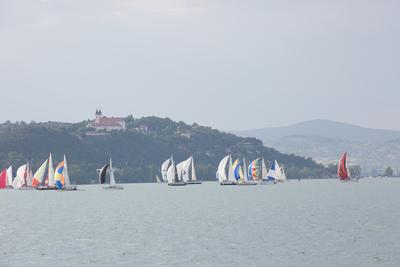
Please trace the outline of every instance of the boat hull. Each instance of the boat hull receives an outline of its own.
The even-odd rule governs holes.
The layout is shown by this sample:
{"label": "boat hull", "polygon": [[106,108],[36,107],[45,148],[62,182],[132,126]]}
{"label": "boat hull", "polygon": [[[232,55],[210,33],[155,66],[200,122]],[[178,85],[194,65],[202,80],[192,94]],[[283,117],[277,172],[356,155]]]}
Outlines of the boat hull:
{"label": "boat hull", "polygon": [[249,183],[245,182],[243,183],[239,183],[236,185],[241,186],[253,186],[258,184],[256,183]]}
{"label": "boat hull", "polygon": [[36,190],[43,191],[58,190],[58,188],[56,187],[40,186],[36,187]]}
{"label": "boat hull", "polygon": [[198,185],[203,183],[200,181],[188,181],[187,184],[190,185]]}
{"label": "boat hull", "polygon": [[231,181],[224,181],[219,183],[221,184],[219,185],[224,186],[231,186],[236,185],[236,183]]}
{"label": "boat hull", "polygon": [[178,182],[174,183],[168,183],[168,186],[187,186],[187,183],[183,182]]}
{"label": "boat hull", "polygon": [[106,186],[108,187],[103,187],[104,190],[124,190],[124,187],[120,186]]}

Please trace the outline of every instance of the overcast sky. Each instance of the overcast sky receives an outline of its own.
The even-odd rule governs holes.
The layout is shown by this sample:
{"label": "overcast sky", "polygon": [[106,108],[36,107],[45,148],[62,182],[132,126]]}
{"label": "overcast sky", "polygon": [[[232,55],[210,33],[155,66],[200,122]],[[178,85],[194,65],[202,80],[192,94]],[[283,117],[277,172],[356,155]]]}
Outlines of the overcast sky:
{"label": "overcast sky", "polygon": [[154,115],[192,123],[196,122],[224,130],[236,130],[280,126],[311,119],[331,119],[370,127],[400,129],[400,0],[249,0],[245,1],[221,0],[0,0],[0,80],[1,104],[0,121],[10,120],[43,121],[53,120],[75,122],[92,117],[96,108],[101,108],[106,115],[123,116],[132,114],[136,117]]}

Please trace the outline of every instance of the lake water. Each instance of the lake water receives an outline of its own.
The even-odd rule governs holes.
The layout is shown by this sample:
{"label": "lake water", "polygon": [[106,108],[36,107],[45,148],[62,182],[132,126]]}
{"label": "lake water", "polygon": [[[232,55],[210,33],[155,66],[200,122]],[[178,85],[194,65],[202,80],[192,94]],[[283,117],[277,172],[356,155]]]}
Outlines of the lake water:
{"label": "lake water", "polygon": [[272,186],[222,187],[215,183],[175,188],[160,184],[139,184],[125,185],[125,191],[107,191],[98,186],[81,186],[79,192],[32,191],[0,190],[0,266],[72,266],[76,265],[101,266],[297,266],[400,266],[400,179],[364,179],[357,183],[341,183],[335,180],[294,181]]}

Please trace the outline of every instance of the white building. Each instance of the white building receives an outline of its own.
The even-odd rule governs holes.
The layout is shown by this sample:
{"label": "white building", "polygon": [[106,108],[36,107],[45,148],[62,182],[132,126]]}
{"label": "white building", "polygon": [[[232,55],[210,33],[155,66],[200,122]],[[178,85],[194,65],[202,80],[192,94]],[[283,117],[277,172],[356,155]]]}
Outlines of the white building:
{"label": "white building", "polygon": [[124,118],[107,117],[103,116],[101,110],[96,110],[95,117],[95,119],[90,123],[89,123],[88,127],[93,128],[97,131],[95,132],[104,131],[111,131],[115,130],[124,131],[126,130],[126,123]]}

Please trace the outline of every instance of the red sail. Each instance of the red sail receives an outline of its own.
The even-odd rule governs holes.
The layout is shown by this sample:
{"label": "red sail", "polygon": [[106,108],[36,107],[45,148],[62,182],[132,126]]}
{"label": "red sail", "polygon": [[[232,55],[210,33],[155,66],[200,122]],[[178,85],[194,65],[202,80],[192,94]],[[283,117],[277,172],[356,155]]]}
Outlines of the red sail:
{"label": "red sail", "polygon": [[0,174],[0,188],[4,188],[6,187],[6,183],[7,175],[6,170],[3,170]]}
{"label": "red sail", "polygon": [[341,180],[348,180],[349,178],[349,176],[347,168],[347,153],[344,153],[339,162],[338,169],[338,178]]}

